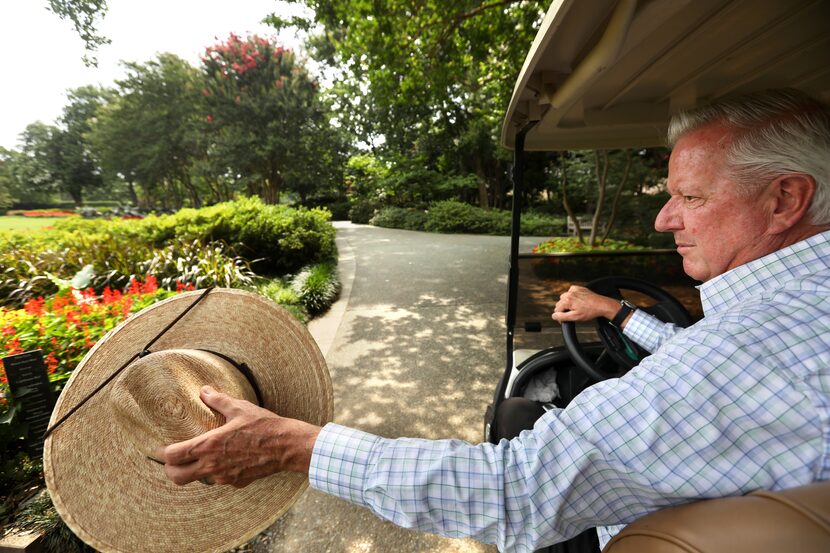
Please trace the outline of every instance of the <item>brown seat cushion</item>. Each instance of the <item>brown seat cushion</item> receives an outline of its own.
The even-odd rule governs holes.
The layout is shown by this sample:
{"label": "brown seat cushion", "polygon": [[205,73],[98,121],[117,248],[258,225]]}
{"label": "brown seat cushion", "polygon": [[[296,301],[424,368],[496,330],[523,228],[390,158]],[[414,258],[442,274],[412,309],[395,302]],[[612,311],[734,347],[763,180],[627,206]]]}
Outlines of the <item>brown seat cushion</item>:
{"label": "brown seat cushion", "polygon": [[630,524],[607,544],[602,553],[780,553],[784,552],[805,553],[830,553],[830,480],[777,492],[759,491],[743,496],[701,501],[652,513]]}

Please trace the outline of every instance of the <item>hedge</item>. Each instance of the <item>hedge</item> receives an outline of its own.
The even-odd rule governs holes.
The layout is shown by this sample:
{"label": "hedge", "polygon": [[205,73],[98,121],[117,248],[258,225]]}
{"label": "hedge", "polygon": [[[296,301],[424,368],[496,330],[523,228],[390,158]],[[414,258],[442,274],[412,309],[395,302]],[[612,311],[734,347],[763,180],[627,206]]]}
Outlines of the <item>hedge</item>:
{"label": "hedge", "polygon": [[[457,201],[433,202],[426,211],[408,208],[388,207],[378,210],[369,222],[374,225],[382,227],[445,233],[460,233],[506,235],[510,233],[511,212],[502,210],[487,210]],[[564,226],[563,219],[535,213],[526,213],[521,218],[521,233],[530,236],[548,236],[562,233]]]}

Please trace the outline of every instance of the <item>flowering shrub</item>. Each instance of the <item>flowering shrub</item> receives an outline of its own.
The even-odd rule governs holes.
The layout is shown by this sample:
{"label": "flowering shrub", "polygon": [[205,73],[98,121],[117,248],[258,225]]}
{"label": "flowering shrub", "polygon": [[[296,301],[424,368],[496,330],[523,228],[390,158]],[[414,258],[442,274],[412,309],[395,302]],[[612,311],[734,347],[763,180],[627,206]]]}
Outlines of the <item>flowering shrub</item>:
{"label": "flowering shrub", "polygon": [[[159,289],[155,278],[149,275],[143,283],[133,279],[125,291],[113,290],[107,287],[99,297],[92,289],[81,290],[73,289],[59,293],[48,299],[40,297],[28,301],[22,309],[0,308],[0,356],[12,355],[38,349],[43,351],[50,382],[59,390],[89,349],[109,331],[132,313],[179,292]],[[10,402],[6,374],[0,361],[0,415],[7,410]],[[179,285],[179,291],[192,288],[192,286]]]}
{"label": "flowering shrub", "polygon": [[16,215],[28,217],[70,217],[77,216],[77,214],[73,212],[60,210],[29,210],[25,211],[21,210],[13,210],[8,212],[8,215]]}
{"label": "flowering shrub", "polygon": [[583,252],[606,251],[647,250],[648,248],[630,243],[625,241],[606,239],[604,242],[593,247],[586,243],[581,243],[577,238],[571,237],[565,238],[552,238],[536,246],[532,249],[532,253],[572,253]]}

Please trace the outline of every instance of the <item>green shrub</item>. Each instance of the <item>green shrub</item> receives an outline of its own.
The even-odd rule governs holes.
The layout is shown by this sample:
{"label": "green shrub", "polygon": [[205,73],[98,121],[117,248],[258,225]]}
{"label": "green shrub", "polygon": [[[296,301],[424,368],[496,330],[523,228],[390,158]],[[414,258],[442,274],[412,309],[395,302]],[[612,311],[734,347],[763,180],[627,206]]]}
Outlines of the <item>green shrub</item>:
{"label": "green shrub", "polygon": [[295,318],[304,323],[308,321],[309,315],[301,301],[298,294],[291,285],[280,278],[274,278],[272,279],[263,279],[254,284],[250,289],[271,300],[279,304],[291,313]]}
{"label": "green shrub", "polygon": [[326,310],[336,299],[340,291],[340,284],[335,264],[331,262],[325,262],[304,268],[292,281],[292,287],[301,302],[310,315],[317,315]]}
{"label": "green shrub", "polygon": [[424,227],[426,231],[448,233],[466,233],[503,235],[509,233],[510,225],[510,216],[508,212],[502,211],[481,209],[468,204],[455,201],[444,201],[431,204],[427,213],[428,217]]}
{"label": "green shrub", "polygon": [[521,223],[521,233],[526,236],[552,236],[560,234],[565,227],[565,217],[557,217],[540,213],[531,213],[522,214]]}
{"label": "green shrub", "polygon": [[369,223],[373,225],[388,228],[394,228],[410,230],[424,230],[428,217],[426,211],[409,208],[387,207],[378,211],[371,219]]}
{"label": "green shrub", "polygon": [[370,220],[374,215],[377,209],[377,203],[368,200],[360,199],[354,202],[353,202],[349,211],[349,219],[352,223],[361,224],[368,224]]}
{"label": "green shrub", "polygon": [[0,305],[21,305],[33,297],[51,295],[56,289],[50,275],[68,279],[87,265],[93,265],[94,275],[89,285],[99,291],[105,286],[122,287],[135,275],[153,274],[163,281],[165,287],[181,276],[174,273],[184,267],[185,280],[194,284],[243,285],[253,270],[261,274],[283,274],[295,271],[306,265],[331,258],[335,253],[334,230],[328,221],[330,212],[320,209],[294,209],[284,206],[267,205],[256,199],[245,199],[200,209],[186,209],[170,216],[151,216],[141,220],[86,220],[78,218],[62,221],[52,229],[29,235],[0,232]]}

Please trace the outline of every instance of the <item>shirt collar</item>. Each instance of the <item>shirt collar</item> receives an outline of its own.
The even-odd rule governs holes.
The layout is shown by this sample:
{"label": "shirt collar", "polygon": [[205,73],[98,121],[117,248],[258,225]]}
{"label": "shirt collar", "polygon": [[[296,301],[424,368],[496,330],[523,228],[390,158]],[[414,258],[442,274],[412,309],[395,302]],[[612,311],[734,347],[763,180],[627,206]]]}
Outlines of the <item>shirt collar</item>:
{"label": "shirt collar", "polygon": [[698,286],[704,311],[707,315],[717,312],[758,292],[761,289],[779,286],[798,277],[828,268],[830,260],[830,231],[825,231],[730,270]]}

